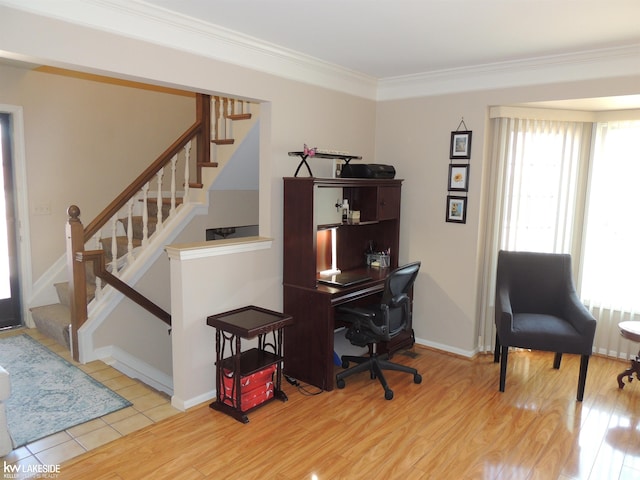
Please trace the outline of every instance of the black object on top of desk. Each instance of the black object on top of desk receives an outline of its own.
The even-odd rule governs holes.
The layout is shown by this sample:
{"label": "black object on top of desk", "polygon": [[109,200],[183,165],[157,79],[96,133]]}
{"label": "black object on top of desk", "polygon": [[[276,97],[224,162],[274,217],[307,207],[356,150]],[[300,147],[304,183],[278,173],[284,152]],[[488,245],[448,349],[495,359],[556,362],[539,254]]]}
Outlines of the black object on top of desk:
{"label": "black object on top of desk", "polygon": [[318,277],[318,283],[336,287],[345,287],[353,285],[371,280],[370,276],[361,273],[353,272],[345,272],[337,274]]}

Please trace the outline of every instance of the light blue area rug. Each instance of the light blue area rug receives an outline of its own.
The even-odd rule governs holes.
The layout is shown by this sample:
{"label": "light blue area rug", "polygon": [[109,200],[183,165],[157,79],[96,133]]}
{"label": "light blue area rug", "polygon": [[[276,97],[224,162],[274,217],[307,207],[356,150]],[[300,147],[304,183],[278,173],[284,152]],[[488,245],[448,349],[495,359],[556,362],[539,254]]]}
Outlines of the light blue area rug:
{"label": "light blue area rug", "polygon": [[10,374],[11,394],[6,404],[9,429],[13,439],[15,448],[129,406],[131,403],[103,385],[58,355],[52,352],[27,335],[23,334],[0,339],[0,363]]}

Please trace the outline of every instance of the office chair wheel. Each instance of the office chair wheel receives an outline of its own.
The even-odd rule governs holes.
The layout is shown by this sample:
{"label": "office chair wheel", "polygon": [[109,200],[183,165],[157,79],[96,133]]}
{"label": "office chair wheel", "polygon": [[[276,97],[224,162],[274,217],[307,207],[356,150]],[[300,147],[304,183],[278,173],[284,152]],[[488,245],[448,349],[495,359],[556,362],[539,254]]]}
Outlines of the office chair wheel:
{"label": "office chair wheel", "polygon": [[345,388],[345,381],[342,379],[337,379],[336,386],[337,384],[337,388],[341,389]]}
{"label": "office chair wheel", "polygon": [[392,390],[387,388],[386,390],[385,388],[385,399],[388,400],[392,400],[394,395],[393,391]]}
{"label": "office chair wheel", "polygon": [[422,378],[420,374],[415,374],[414,377],[414,383],[416,384],[420,384],[422,382]]}
{"label": "office chair wheel", "polygon": [[347,369],[349,366],[349,362],[346,360],[342,360],[341,366],[343,369]]}

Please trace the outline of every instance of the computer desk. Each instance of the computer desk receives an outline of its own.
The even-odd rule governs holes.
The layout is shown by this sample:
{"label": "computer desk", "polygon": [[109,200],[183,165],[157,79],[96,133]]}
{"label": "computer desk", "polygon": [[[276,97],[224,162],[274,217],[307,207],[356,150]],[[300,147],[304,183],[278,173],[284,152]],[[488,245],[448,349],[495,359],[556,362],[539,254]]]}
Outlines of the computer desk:
{"label": "computer desk", "polygon": [[[334,389],[335,379],[334,352],[334,330],[342,325],[336,324],[335,315],[335,308],[348,304],[354,306],[380,302],[386,278],[391,269],[383,268],[364,267],[348,272],[361,273],[371,276],[370,280],[347,287],[340,288],[319,284],[314,288],[284,284],[284,311],[295,319],[295,323],[287,328],[284,338],[284,373],[302,383],[309,384],[328,391]],[[391,353],[402,348],[410,347],[413,343],[413,338],[409,328],[408,333],[399,335],[391,341],[379,344],[378,351]]]}

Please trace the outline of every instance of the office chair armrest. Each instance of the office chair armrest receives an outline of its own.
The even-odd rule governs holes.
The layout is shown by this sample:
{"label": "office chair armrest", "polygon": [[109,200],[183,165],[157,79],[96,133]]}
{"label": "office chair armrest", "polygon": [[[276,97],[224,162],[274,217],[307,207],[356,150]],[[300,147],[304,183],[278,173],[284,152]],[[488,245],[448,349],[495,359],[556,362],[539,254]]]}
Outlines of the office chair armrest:
{"label": "office chair armrest", "polygon": [[406,293],[402,293],[402,294],[392,298],[389,303],[389,306],[394,307],[398,307],[410,302],[410,298]]}
{"label": "office chair armrest", "polygon": [[375,313],[365,309],[357,307],[339,307],[337,310],[340,314],[353,315],[358,317],[370,319],[375,317]]}
{"label": "office chair armrest", "polygon": [[[338,308],[342,320],[353,325],[349,328],[364,328],[370,331],[384,340],[388,340],[389,330],[389,317],[387,305],[382,304],[377,311],[370,310],[356,307],[342,307]],[[374,322],[378,318],[378,323]]]}

